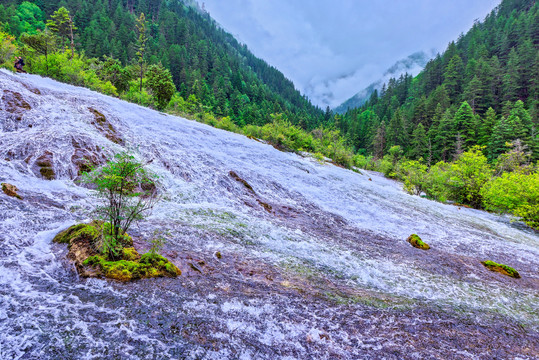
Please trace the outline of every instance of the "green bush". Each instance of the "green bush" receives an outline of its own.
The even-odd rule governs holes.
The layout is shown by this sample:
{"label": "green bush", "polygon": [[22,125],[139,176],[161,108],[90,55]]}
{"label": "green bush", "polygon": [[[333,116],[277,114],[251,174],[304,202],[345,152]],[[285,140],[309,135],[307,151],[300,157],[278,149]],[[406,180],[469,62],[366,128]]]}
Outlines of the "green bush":
{"label": "green bush", "polygon": [[427,170],[427,166],[418,161],[415,160],[403,161],[398,168],[399,176],[404,182],[404,189],[409,193],[415,195],[419,195],[425,190],[428,175]]}
{"label": "green bush", "polygon": [[441,202],[445,202],[451,195],[447,185],[449,181],[450,172],[449,171],[451,164],[447,163],[442,160],[434,165],[429,169],[427,177],[426,177],[423,189],[429,198],[431,198]]}
{"label": "green bush", "polygon": [[0,65],[6,63],[12,66],[11,61],[14,54],[17,49],[15,45],[15,38],[10,35],[4,32],[0,31]]}
{"label": "green bush", "polygon": [[171,74],[169,70],[165,68],[160,64],[156,65],[150,65],[146,73],[146,79],[147,77],[146,85],[155,98],[159,109],[164,109],[169,102],[176,91],[176,88],[173,82]]}
{"label": "green bush", "polygon": [[535,229],[539,229],[539,173],[525,174],[523,173],[514,172],[510,173],[505,173],[486,184],[483,188],[481,192],[483,199],[484,205],[487,209],[497,211],[503,213],[510,213],[522,219],[526,224]]}
{"label": "green bush", "polygon": [[461,154],[457,160],[450,165],[449,172],[448,186],[450,194],[449,198],[461,203],[469,204],[474,207],[480,207],[482,203],[481,189],[491,178],[493,174],[493,170],[489,165],[486,158],[481,151],[482,147],[474,146],[468,151]]}

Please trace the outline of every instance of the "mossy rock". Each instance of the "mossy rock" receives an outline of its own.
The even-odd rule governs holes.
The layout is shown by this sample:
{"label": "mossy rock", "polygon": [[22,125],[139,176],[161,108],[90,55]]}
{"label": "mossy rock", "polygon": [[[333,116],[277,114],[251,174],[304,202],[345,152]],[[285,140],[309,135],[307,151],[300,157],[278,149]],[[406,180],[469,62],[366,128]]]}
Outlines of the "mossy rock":
{"label": "mossy rock", "polygon": [[101,228],[103,223],[95,221],[88,224],[80,224],[74,225],[63,231],[59,233],[54,237],[53,242],[60,243],[65,243],[71,246],[75,242],[87,242],[91,246],[97,242],[102,235]]}
{"label": "mossy rock", "polygon": [[10,184],[6,183],[2,183],[1,186],[2,190],[5,194],[9,196],[18,198],[18,199],[22,200],[22,197],[17,193],[18,189],[15,185]]}
{"label": "mossy rock", "polygon": [[110,223],[105,223],[101,221],[94,221],[88,224],[76,224],[59,233],[54,237],[53,242],[68,244],[69,252],[67,257],[74,261],[77,270],[82,277],[105,277],[123,281],[129,281],[138,279],[164,276],[175,277],[181,274],[180,270],[167,259],[157,254],[148,253],[141,256],[133,246],[133,239],[125,232],[122,237],[121,260],[113,261],[98,252],[102,240],[103,232],[110,231]]}
{"label": "mossy rock", "polygon": [[140,255],[135,249],[134,247],[129,247],[127,248],[123,248],[122,251],[122,257],[124,260],[135,261],[139,260],[141,256]]}
{"label": "mossy rock", "polygon": [[[80,224],[74,225],[59,233],[54,237],[53,242],[71,244],[75,242],[84,242],[95,249],[99,248],[102,241],[103,233],[110,233],[110,223],[101,221],[94,221],[87,224]],[[128,248],[133,246],[133,239],[126,233],[120,234],[120,242],[123,248]]]}
{"label": "mossy rock", "polygon": [[418,248],[424,250],[429,250],[430,248],[430,246],[421,240],[421,238],[416,234],[411,234],[407,239],[407,240],[410,244],[416,248]]}
{"label": "mossy rock", "polygon": [[515,278],[521,278],[520,274],[513,268],[503,264],[499,264],[489,260],[480,262],[485,266],[485,267],[491,271],[499,272],[499,273]]}
{"label": "mossy rock", "polygon": [[181,275],[181,271],[173,264],[165,258],[157,254],[147,253],[140,256],[133,247],[123,255],[131,259],[138,259],[134,260],[123,259],[116,261],[109,261],[104,256],[100,255],[91,256],[83,262],[83,265],[96,267],[105,277],[122,281],[130,281],[144,278],[163,277],[161,276],[174,277]]}

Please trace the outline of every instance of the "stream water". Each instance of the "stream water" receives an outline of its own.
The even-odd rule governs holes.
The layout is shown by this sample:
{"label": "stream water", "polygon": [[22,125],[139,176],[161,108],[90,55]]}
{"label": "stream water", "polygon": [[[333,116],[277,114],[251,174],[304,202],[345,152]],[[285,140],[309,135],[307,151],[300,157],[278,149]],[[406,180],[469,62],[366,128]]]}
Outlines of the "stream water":
{"label": "stream water", "polygon": [[[406,194],[398,183],[371,172],[357,173],[298,154],[281,152],[264,143],[178,117],[167,115],[84,89],[32,75],[13,74],[0,69],[0,181],[16,185],[23,200],[0,193],[0,359],[375,359],[539,359],[539,234],[504,216],[435,202]],[[158,174],[163,198],[149,217],[130,230],[139,249],[148,248],[146,240],[158,233],[168,239],[163,251],[184,273],[176,279],[161,278],[127,283],[80,278],[66,258],[66,246],[51,243],[55,234],[73,224],[89,220],[96,200],[91,190],[78,185],[78,161],[83,155],[100,161],[123,149],[132,152]],[[484,259],[507,264],[518,270],[522,278],[516,280],[488,270],[480,264]],[[429,251],[416,250],[405,241],[414,232],[432,247]],[[53,171],[53,180],[46,180],[43,163]],[[106,119],[104,126],[96,112]]]}

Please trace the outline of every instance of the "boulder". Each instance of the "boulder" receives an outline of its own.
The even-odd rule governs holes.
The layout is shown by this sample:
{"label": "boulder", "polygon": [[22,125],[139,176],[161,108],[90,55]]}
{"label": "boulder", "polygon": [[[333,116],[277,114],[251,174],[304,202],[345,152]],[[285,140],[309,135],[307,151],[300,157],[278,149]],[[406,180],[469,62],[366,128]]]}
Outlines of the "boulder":
{"label": "boulder", "polygon": [[420,237],[416,234],[411,234],[407,239],[407,240],[410,244],[416,248],[423,249],[421,250],[426,250],[430,249],[430,246],[422,241]]}
{"label": "boulder", "polygon": [[499,264],[489,260],[480,262],[485,266],[485,267],[491,271],[498,272],[507,276],[509,276],[515,278],[519,278],[521,277],[519,273],[514,269],[508,266],[503,264]]}

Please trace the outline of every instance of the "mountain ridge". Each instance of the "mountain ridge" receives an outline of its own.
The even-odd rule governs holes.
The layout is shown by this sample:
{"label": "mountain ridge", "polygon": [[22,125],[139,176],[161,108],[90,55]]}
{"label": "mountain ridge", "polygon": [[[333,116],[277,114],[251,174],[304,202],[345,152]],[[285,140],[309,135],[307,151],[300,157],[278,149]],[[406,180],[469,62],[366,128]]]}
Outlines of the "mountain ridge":
{"label": "mountain ridge", "polygon": [[365,104],[365,103],[376,90],[380,92],[385,84],[392,78],[397,78],[401,75],[407,73],[411,75],[415,75],[421,71],[431,58],[435,56],[436,51],[433,49],[428,53],[424,51],[419,51],[412,54],[405,58],[398,61],[384,72],[382,77],[354,95],[333,109],[333,111],[339,114],[343,114],[350,109],[359,107]]}

